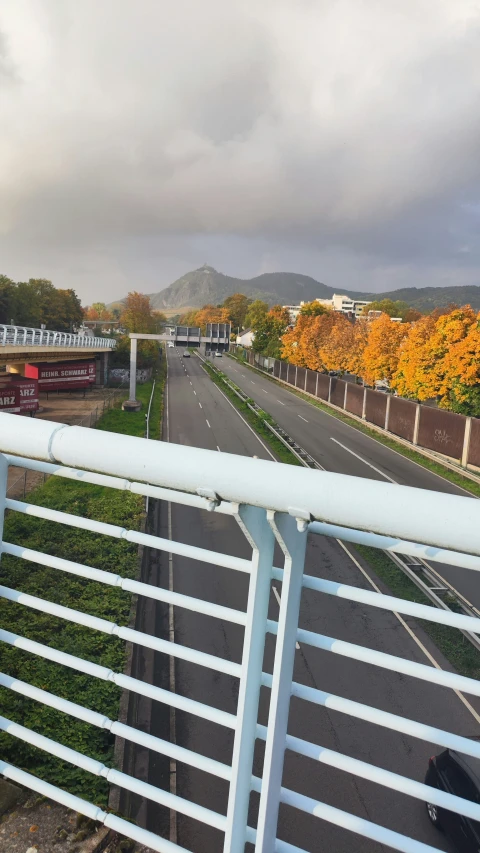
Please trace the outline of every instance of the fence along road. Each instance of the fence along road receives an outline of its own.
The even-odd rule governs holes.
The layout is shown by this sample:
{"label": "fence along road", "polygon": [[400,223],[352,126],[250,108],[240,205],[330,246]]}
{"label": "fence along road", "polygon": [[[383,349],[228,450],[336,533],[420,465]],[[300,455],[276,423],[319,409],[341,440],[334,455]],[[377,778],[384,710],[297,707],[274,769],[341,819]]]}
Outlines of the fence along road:
{"label": "fence along road", "polygon": [[[342,658],[337,659],[301,643],[296,652],[294,681],[374,706],[381,700],[383,710],[466,735],[474,733],[478,723],[456,695],[437,686],[408,678],[408,691],[401,675]],[[197,358],[183,359],[178,351],[168,350],[168,425],[171,442],[269,459],[269,454],[203,370]],[[287,752],[283,784],[315,798],[320,790],[326,802],[415,837],[446,851],[445,840],[430,826],[423,803]],[[422,781],[430,755],[441,748],[293,698],[288,733]],[[429,663],[422,649],[393,614],[375,610],[304,590],[300,626],[422,663]],[[244,575],[173,555],[174,592],[211,599],[229,608],[244,609],[248,582]],[[320,848],[342,853],[378,853],[386,848],[282,805],[277,836],[312,852]],[[170,505],[173,539],[202,547],[248,557],[245,539],[232,519],[174,504]],[[189,646],[239,662],[242,632],[240,627],[175,607],[175,639]],[[237,702],[237,680],[178,660],[175,666],[176,692],[234,713]],[[335,540],[311,535],[307,548],[306,573],[371,590],[363,574]],[[234,733],[191,715],[176,711],[176,738],[180,746],[197,750],[220,762],[230,763]],[[176,793],[223,812],[226,806],[227,784],[183,764],[177,764]],[[224,844],[220,832],[178,815],[178,844],[199,853],[220,853]],[[153,803],[148,811],[148,828],[156,831],[166,827],[167,816]],[[165,737],[165,721],[161,706],[153,702],[152,733]],[[158,785],[165,777],[165,767],[153,758],[150,764],[150,782]],[[409,618],[406,622],[442,665],[446,662]],[[166,630],[166,614],[159,604],[156,634]],[[273,642],[268,640],[264,670],[272,671]],[[165,585],[168,575],[168,555],[161,555],[161,576]],[[278,600],[272,591],[269,616],[278,619]],[[168,536],[168,511],[163,506],[161,536]],[[266,722],[268,695],[263,690],[260,720]],[[159,658],[155,673],[160,677],[165,658]],[[261,751],[259,747],[254,771],[259,775]]]}
{"label": "fence along road", "polygon": [[[450,494],[465,495],[465,491],[452,483],[417,464],[345,423],[319,409],[314,405],[300,398],[279,382],[269,380],[257,371],[226,356],[220,365],[223,372],[267,412],[327,470],[385,482],[392,482]],[[459,591],[476,609],[480,611],[480,579],[475,572],[436,563],[435,570]]]}

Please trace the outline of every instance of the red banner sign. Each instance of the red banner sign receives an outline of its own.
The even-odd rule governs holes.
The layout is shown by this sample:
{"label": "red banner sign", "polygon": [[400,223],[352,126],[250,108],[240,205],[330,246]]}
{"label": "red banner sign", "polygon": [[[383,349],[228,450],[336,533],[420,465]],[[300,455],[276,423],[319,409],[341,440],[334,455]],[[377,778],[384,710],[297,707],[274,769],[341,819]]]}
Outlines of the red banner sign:
{"label": "red banner sign", "polygon": [[31,378],[38,379],[39,387],[40,391],[63,390],[79,389],[88,387],[95,383],[96,370],[95,361],[86,361],[84,362],[78,362],[27,364],[25,367],[25,376]]}

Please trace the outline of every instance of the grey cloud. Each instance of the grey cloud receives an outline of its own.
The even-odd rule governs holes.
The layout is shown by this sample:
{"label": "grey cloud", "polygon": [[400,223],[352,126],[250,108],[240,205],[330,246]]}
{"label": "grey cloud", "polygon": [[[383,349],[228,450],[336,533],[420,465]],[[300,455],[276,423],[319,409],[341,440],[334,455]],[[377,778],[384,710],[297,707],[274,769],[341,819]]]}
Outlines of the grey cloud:
{"label": "grey cloud", "polygon": [[[95,288],[85,269],[121,291],[136,263],[144,279],[137,286],[151,287],[154,267],[163,285],[174,270],[207,260],[233,274],[253,274],[274,261],[326,280],[325,270],[348,279],[384,276],[403,285],[412,274],[433,284],[458,269],[474,283],[479,280],[478,204],[480,183],[480,13],[474,0],[406,0],[401,4],[348,0],[269,0],[226,3],[222,0],[144,0],[136,5],[127,0],[61,0],[20,0],[1,9],[0,87],[3,67],[17,76],[17,85],[2,88],[2,137],[0,141],[0,244],[3,260],[22,270],[27,258],[37,259],[85,291]],[[139,260],[139,247],[150,255]]]}

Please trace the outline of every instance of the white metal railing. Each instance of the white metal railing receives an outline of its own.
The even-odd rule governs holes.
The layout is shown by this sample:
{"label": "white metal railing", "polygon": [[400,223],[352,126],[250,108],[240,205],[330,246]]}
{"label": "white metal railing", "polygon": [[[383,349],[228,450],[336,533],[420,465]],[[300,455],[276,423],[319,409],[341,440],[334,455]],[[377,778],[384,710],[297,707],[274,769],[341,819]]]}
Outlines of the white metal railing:
{"label": "white metal railing", "polygon": [[17,346],[38,346],[72,348],[97,348],[114,349],[117,341],[109,338],[97,337],[23,327],[6,325],[0,325],[0,346],[12,345]]}
{"label": "white metal railing", "polygon": [[[475,500],[247,458],[46,422],[24,422],[9,414],[0,414],[0,469],[3,503],[6,510],[73,528],[88,530],[249,575],[249,591],[246,611],[189,596],[4,541],[0,551],[57,570],[96,582],[100,596],[103,584],[240,626],[245,630],[241,663],[164,640],[14,589],[0,587],[0,596],[25,606],[239,679],[238,703],[235,715],[167,690],[2,629],[0,640],[43,658],[204,719],[234,731],[233,761],[227,765],[104,716],[70,701],[1,673],[0,685],[144,747],[229,782],[228,813],[219,813],[215,802],[207,808],[119,771],[0,716],[0,729],[124,789],[223,831],[225,853],[243,853],[247,840],[255,845],[256,853],[305,853],[303,848],[276,838],[279,806],[284,804],[405,853],[430,853],[436,848],[282,786],[285,750],[479,821],[480,805],[427,786],[423,783],[288,734],[288,715],[291,697],[480,759],[480,742],[294,681],[293,670],[296,642],[457,691],[480,697],[480,681],[298,627],[302,589],[472,632],[480,632],[480,619],[423,605],[303,573],[307,535],[331,536],[403,553],[418,553],[474,571],[480,571],[480,503]],[[6,481],[9,464],[234,517],[252,549],[250,559],[206,549],[5,497]],[[109,826],[161,853],[173,853],[184,849],[0,760],[0,773]],[[278,622],[267,618],[272,578],[282,583]],[[267,633],[276,637],[273,673],[263,672],[263,653]],[[262,778],[252,776],[255,739],[266,741]],[[261,686],[270,691],[268,725],[260,725],[257,716]],[[261,794],[257,827],[247,825],[251,791]],[[273,567],[274,544],[280,544],[284,566]]]}

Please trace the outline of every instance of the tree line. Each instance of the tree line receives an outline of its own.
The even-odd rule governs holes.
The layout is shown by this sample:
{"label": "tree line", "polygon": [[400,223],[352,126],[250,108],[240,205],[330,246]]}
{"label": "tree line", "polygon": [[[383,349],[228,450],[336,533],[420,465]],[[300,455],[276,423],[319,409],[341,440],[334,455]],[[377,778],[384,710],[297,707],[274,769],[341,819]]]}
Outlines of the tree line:
{"label": "tree line", "polygon": [[[421,401],[436,399],[440,407],[468,415],[480,416],[480,315],[468,305],[461,307],[453,305],[422,315],[404,303],[385,300],[368,304],[365,315],[353,322],[345,315],[315,301],[303,304],[295,324],[291,325],[288,311],[279,305],[270,307],[263,300],[253,300],[242,294],[238,293],[226,298],[221,304],[205,306],[185,313],[176,319],[180,325],[199,326],[204,333],[207,323],[231,322],[233,340],[239,330],[251,328],[254,333],[252,349],[266,356],[284,359],[293,364],[319,371],[335,371],[356,375],[372,386],[378,381],[386,381],[400,396]],[[142,294],[130,293],[116,316],[127,332],[154,332],[167,322],[165,315],[152,309],[149,298]],[[146,367],[155,358],[156,346],[146,341],[139,346],[139,364]],[[102,320],[114,319],[114,313],[108,311],[102,302],[85,310],[89,318]],[[129,335],[118,337],[115,360],[128,361]],[[368,311],[380,312],[375,319],[368,319]],[[399,318],[402,322],[392,322],[392,317]]]}
{"label": "tree line", "polygon": [[71,332],[80,325],[83,319],[83,311],[80,300],[73,289],[57,289],[48,279],[30,279],[26,282],[15,282],[4,275],[0,275],[0,323],[37,328],[44,324],[46,328],[58,331]]}
{"label": "tree line", "polygon": [[439,407],[467,415],[480,416],[480,315],[468,305],[461,307],[452,305],[425,315],[419,315],[408,322],[392,322],[391,315],[383,312],[373,320],[363,316],[353,323],[342,313],[332,311],[313,301],[303,306],[295,324],[291,327],[276,307],[270,310],[266,318],[269,323],[270,336],[266,335],[265,321],[260,324],[253,343],[253,350],[286,360],[293,364],[319,371],[336,371],[360,376],[368,386],[384,380],[401,396],[420,401],[436,399]]}

